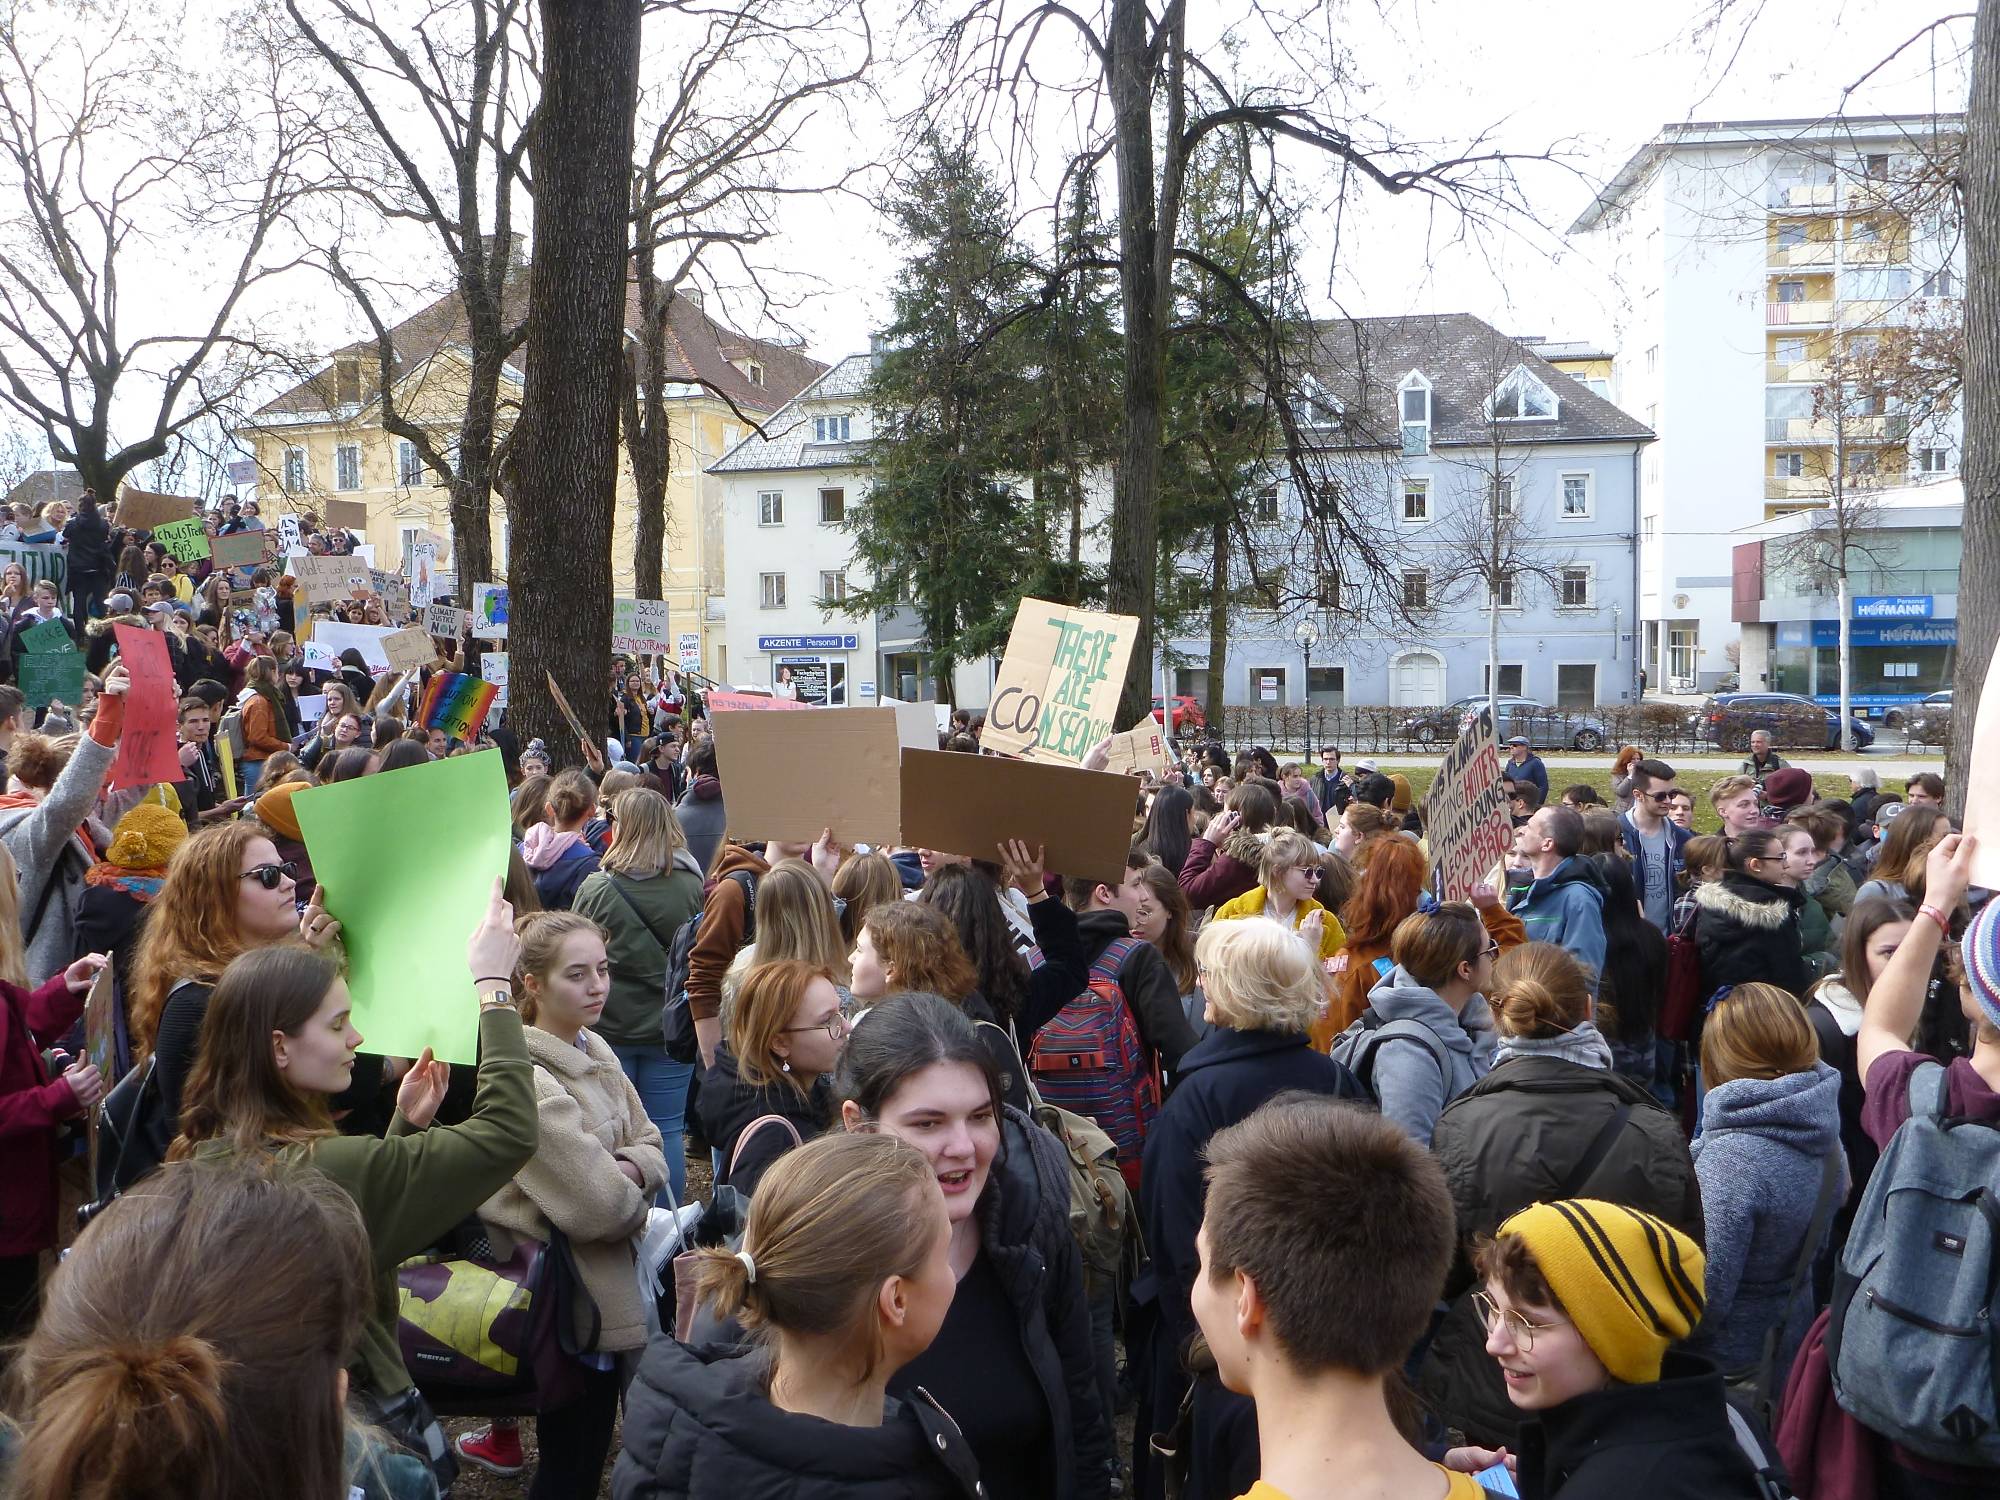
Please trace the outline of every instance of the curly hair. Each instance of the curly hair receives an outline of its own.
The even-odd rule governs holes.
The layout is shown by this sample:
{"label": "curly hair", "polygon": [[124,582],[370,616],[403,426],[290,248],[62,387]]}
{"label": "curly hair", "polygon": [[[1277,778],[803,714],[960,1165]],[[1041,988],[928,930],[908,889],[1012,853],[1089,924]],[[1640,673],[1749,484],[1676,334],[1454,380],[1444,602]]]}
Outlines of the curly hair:
{"label": "curly hair", "polygon": [[130,1027],[138,1055],[150,1054],[167,995],[185,978],[213,982],[249,945],[236,927],[243,852],[255,840],[272,838],[271,832],[260,822],[246,819],[209,825],[192,835],[172,854],[159,896],[152,903],[132,965],[133,992],[130,998]]}
{"label": "curly hair", "polygon": [[881,962],[893,972],[893,990],[931,992],[962,1003],[978,986],[978,974],[964,950],[952,919],[939,908],[915,901],[901,901],[878,907],[867,916],[865,924]]}

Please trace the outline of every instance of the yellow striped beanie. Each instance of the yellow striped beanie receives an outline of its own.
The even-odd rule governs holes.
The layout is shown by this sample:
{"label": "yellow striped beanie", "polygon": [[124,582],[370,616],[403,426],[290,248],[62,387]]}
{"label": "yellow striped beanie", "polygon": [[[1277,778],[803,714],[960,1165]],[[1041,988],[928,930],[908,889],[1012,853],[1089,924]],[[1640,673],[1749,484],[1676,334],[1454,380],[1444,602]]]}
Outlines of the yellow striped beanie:
{"label": "yellow striped beanie", "polygon": [[1689,1237],[1653,1215],[1598,1200],[1576,1199],[1530,1206],[1501,1224],[1499,1233],[1524,1240],[1549,1287],[1593,1352],[1617,1381],[1634,1384],[1658,1381],[1663,1356],[1670,1344],[1688,1336],[1700,1322],[1704,1305],[1704,1253]]}

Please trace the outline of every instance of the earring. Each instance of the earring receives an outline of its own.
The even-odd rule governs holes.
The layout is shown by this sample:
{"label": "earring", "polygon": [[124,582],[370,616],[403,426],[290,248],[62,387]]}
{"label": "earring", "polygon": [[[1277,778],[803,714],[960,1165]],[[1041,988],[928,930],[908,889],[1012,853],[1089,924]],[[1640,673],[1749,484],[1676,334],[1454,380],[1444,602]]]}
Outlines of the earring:
{"label": "earring", "polygon": [[781,1060],[781,1072],[788,1074],[792,1071],[788,1058]]}

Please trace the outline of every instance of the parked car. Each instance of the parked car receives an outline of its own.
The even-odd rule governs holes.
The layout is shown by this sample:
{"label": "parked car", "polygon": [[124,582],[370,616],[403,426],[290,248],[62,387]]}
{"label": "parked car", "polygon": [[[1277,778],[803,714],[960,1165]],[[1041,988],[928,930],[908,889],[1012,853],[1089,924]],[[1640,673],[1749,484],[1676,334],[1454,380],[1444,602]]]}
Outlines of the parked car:
{"label": "parked car", "polygon": [[[1592,715],[1558,709],[1534,700],[1503,694],[1498,699],[1497,737],[1503,742],[1517,735],[1525,736],[1535,749],[1573,749],[1586,752],[1600,749],[1608,736],[1603,721]],[[1465,697],[1438,709],[1418,711],[1403,722],[1403,734],[1414,743],[1428,745],[1450,741],[1489,704],[1486,694]]]}
{"label": "parked car", "polygon": [[[1832,750],[1840,749],[1839,714],[1804,695],[1780,693],[1736,693],[1718,695],[1705,702],[1699,716],[1703,738],[1724,750],[1747,751],[1751,734],[1759,729],[1769,733],[1775,747]],[[1849,716],[1855,748],[1866,749],[1875,739],[1874,731],[1861,717]]]}
{"label": "parked car", "polygon": [[1953,690],[1947,689],[1927,695],[1918,703],[1905,705],[1891,715],[1885,715],[1885,723],[1906,728],[1910,741],[1932,745],[1945,745],[1950,738],[1953,710]]}
{"label": "parked car", "polygon": [[1883,725],[1893,728],[1903,727],[1928,714],[1935,713],[1940,707],[1948,713],[1952,703],[1952,690],[1947,689],[1926,696],[1918,702],[1890,705],[1882,711],[1881,717]]}
{"label": "parked car", "polygon": [[[1172,701],[1172,722],[1168,732],[1178,735],[1188,730],[1203,731],[1208,727],[1204,714],[1196,699],[1190,695],[1176,695]],[[1152,715],[1157,722],[1165,723],[1166,699],[1156,695],[1153,700]]]}

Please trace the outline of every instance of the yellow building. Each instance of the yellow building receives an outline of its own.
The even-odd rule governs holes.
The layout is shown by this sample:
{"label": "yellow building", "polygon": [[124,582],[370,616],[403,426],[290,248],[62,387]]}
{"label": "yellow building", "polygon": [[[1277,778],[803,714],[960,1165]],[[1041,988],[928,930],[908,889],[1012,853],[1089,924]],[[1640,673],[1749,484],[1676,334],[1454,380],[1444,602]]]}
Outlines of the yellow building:
{"label": "yellow building", "polygon": [[[236,435],[255,454],[258,499],[268,521],[286,513],[308,513],[356,531],[374,547],[377,567],[400,571],[414,543],[435,540],[440,571],[453,572],[449,490],[422,464],[415,445],[382,427],[376,345],[368,339],[335,351],[324,368],[259,409]],[[717,458],[826,369],[797,347],[754,339],[708,317],[698,293],[680,293],[669,299],[667,338],[670,454],[662,583],[676,639],[699,636],[701,669],[714,669],[723,646],[721,489],[707,470]],[[396,408],[431,434],[435,447],[449,452],[459,431],[470,371],[463,316],[456,297],[447,295],[393,327]],[[636,514],[630,466],[622,449],[612,561],[615,593],[633,596]],[[458,579],[461,598],[475,582],[508,581],[512,568],[504,500],[492,496],[496,580]],[[523,377],[518,354],[502,376],[497,425],[504,434],[518,411]],[[518,318],[525,309],[526,274],[510,290],[507,317]],[[627,298],[627,329],[640,326],[636,284]]]}

